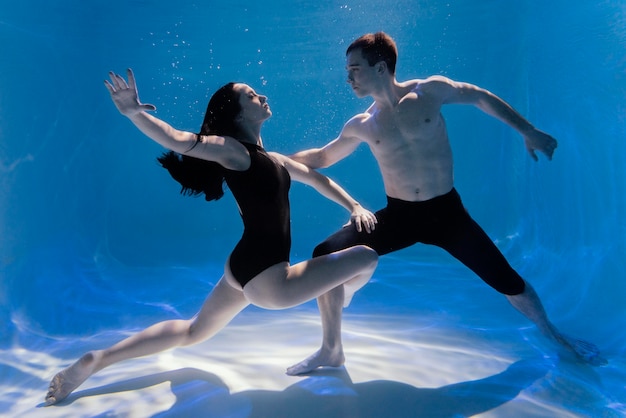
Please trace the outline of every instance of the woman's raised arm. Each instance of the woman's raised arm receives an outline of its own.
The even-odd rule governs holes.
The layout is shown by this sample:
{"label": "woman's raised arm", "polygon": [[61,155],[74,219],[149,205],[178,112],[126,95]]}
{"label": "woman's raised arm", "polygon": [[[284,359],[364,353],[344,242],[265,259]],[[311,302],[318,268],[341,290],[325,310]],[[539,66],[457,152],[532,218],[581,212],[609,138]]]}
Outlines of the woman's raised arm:
{"label": "woman's raised arm", "polygon": [[164,147],[176,152],[218,163],[229,169],[242,170],[248,168],[250,160],[248,152],[239,142],[232,138],[213,135],[202,136],[200,145],[196,143],[199,139],[197,134],[176,129],[164,121],[153,116],[146,112],[157,110],[153,104],[142,104],[139,99],[134,75],[132,69],[127,69],[128,83],[121,75],[110,72],[111,81],[105,80],[105,86],[108,90],[114,103],[121,114],[129,118],[138,129],[147,136]]}

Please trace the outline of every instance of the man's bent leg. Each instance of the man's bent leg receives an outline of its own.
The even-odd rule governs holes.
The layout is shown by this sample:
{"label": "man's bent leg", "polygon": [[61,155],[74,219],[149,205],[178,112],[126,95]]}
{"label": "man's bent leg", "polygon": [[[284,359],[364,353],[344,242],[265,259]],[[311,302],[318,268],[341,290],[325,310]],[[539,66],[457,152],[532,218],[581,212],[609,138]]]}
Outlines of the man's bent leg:
{"label": "man's bent leg", "polygon": [[342,309],[344,302],[344,293],[343,284],[326,293],[317,298],[318,307],[320,312],[323,334],[323,341],[320,349],[316,352],[302,361],[288,368],[286,372],[289,375],[297,375],[307,373],[319,367],[327,366],[332,367],[338,367],[344,364],[345,358],[342,345],[341,334]]}
{"label": "man's bent leg", "polygon": [[[316,352],[302,361],[288,368],[286,372],[289,376],[307,373],[319,367],[327,366],[336,367],[342,366],[345,360],[341,337],[341,330],[342,312],[345,300],[344,286],[341,285],[317,298],[322,324],[323,337],[321,348]],[[354,227],[350,225],[338,231],[316,247],[313,253],[314,258],[356,245],[361,241],[358,233]]]}

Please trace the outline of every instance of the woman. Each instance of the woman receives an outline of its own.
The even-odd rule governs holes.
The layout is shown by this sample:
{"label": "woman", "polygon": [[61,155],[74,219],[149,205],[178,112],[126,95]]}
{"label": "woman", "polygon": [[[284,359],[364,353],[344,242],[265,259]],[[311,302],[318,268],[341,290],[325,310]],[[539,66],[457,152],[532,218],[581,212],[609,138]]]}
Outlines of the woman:
{"label": "woman", "polygon": [[[106,349],[89,352],[52,379],[46,398],[47,405],[61,401],[94,373],[116,362],[202,341],[213,336],[250,303],[268,309],[282,309],[301,304],[344,284],[346,306],[353,294],[369,280],[377,264],[377,254],[368,247],[358,246],[293,265],[289,264],[290,226],[288,191],[291,178],[313,186],[323,195],[343,206],[351,212],[351,220],[357,229],[365,228],[369,231],[375,227],[376,219],[372,213],[364,209],[332,180],[282,155],[263,151],[260,133],[261,126],[271,115],[267,100],[243,83],[228,83],[211,96],[200,134],[177,130],[146,112],[156,108],[152,105],[140,103],[133,73],[129,68],[127,82],[119,75],[110,72],[111,82],[104,81],[118,110],[127,117],[145,134],[171,151],[158,160],[182,186],[182,194],[204,195],[207,200],[219,199],[223,195],[222,182],[226,182],[238,203],[244,226],[243,236],[226,262],[223,276],[209,295],[198,313],[190,320],[171,320],[158,323]],[[328,364],[337,366],[343,363],[343,354],[335,359],[329,359]]]}

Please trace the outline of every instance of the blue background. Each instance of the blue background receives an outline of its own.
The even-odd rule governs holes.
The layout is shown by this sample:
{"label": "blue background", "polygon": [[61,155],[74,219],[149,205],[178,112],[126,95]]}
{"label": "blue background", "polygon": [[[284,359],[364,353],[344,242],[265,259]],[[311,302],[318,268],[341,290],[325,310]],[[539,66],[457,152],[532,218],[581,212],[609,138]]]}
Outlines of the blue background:
{"label": "blue background", "polygon": [[[269,98],[274,115],[263,128],[266,149],[287,153],[322,145],[337,135],[346,119],[369,106],[369,99],[356,99],[345,82],[344,54],[349,42],[364,33],[383,29],[396,39],[400,53],[396,77],[400,80],[438,74],[479,85],[501,96],[538,127],[560,140],[553,161],[530,159],[517,132],[471,107],[449,106],[444,109],[455,159],[455,183],[470,213],[496,242],[513,266],[535,286],[554,322],[572,332],[593,340],[612,356],[623,355],[623,325],[626,321],[625,240],[625,185],[626,7],[622,1],[581,2],[532,0],[509,3],[495,0],[315,2],[278,0],[270,2],[118,1],[23,1],[0,6],[0,321],[0,344],[5,350],[24,346],[44,348],[48,339],[91,335],[100,331],[139,328],[161,319],[191,316],[221,275],[223,263],[239,237],[242,226],[231,195],[211,204],[178,195],[179,186],[154,161],[163,149],[146,138],[117,113],[102,83],[109,71],[135,70],[141,100],[158,106],[155,114],[180,129],[198,131],[209,95],[227,81],[244,81]],[[420,310],[460,310],[467,304],[485,303],[483,325],[500,315],[512,315],[510,306],[491,304],[498,296],[439,249],[417,246],[383,258],[373,280],[351,308],[355,312],[389,311],[419,314]],[[293,262],[308,258],[313,246],[348,220],[345,211],[301,184],[292,185]],[[372,211],[384,205],[385,196],[375,162],[364,146],[352,156],[326,172]],[[464,297],[466,289],[484,287],[482,301]],[[429,285],[434,299],[426,299],[421,287]],[[315,312],[314,302],[296,309]]]}

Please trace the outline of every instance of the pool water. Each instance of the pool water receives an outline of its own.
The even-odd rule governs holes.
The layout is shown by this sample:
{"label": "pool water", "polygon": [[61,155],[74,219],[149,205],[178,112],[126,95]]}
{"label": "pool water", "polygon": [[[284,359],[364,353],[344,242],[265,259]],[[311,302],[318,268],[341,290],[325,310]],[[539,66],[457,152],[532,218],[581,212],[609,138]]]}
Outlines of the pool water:
{"label": "pool water", "polygon": [[[279,0],[268,2],[121,1],[97,2],[27,0],[3,5],[0,12],[0,229],[0,415],[29,416],[403,417],[513,417],[618,417],[626,414],[626,366],[622,326],[626,320],[625,246],[626,130],[626,6],[621,2],[524,1],[514,5],[493,0],[317,2]],[[262,130],[265,148],[287,154],[324,144],[336,136],[347,119],[368,107],[370,99],[356,99],[346,83],[344,50],[358,35],[383,29],[397,40],[400,55],[396,74],[399,80],[438,74],[480,85],[505,99],[536,126],[560,140],[553,161],[530,159],[517,132],[469,106],[443,107],[455,158],[455,183],[467,209],[493,239],[516,270],[536,288],[553,322],[564,332],[595,342],[609,362],[605,367],[590,367],[559,353],[509,303],[442,250],[419,245],[382,257],[375,275],[344,313],[345,366],[298,377],[285,376],[284,369],[317,350],[321,334],[315,301],[283,312],[249,307],[222,332],[207,342],[111,366],[91,378],[60,406],[41,407],[50,377],[89,349],[102,348],[158,320],[192,317],[221,275],[224,262],[243,229],[231,194],[211,203],[178,195],[179,187],[155,162],[162,149],[146,138],[115,110],[102,83],[109,71],[135,70],[141,99],[158,107],[155,114],[180,129],[198,131],[210,94],[227,81],[243,81],[268,97],[274,114]],[[292,262],[307,259],[315,245],[347,221],[347,212],[296,182],[291,189],[293,246]],[[372,211],[386,204],[382,183],[371,154],[363,145],[351,157],[324,171]]]}

